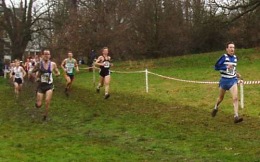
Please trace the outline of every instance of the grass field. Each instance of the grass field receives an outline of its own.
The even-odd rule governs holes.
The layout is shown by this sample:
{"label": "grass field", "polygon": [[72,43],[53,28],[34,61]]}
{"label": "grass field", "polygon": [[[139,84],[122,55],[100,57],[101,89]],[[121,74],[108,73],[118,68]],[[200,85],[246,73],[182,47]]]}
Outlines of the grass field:
{"label": "grass field", "polygon": [[[149,75],[149,93],[145,92],[145,73],[131,74],[124,74],[112,73],[111,92],[111,98],[103,100],[103,88],[98,95],[93,85],[92,74],[83,69],[76,76],[72,91],[68,99],[64,93],[64,78],[55,78],[55,92],[50,109],[50,120],[46,122],[41,122],[43,109],[34,108],[35,97],[34,92],[36,86],[26,84],[19,99],[15,100],[13,96],[13,88],[7,80],[0,78],[0,162],[43,161],[53,162],[60,161],[64,162],[77,161],[208,161],[224,162],[229,161],[244,161],[255,162],[260,161],[260,99],[260,85],[245,85],[245,108],[239,110],[244,119],[243,123],[233,124],[233,109],[231,95],[227,94],[216,117],[212,118],[210,114],[218,95],[218,88],[216,84],[198,84],[179,82]],[[212,53],[192,55],[154,60],[116,62],[112,70],[125,71],[147,70],[163,75],[182,79],[202,81],[219,81],[219,73],[213,69],[214,62],[221,56],[222,51]],[[259,70],[260,66],[260,51],[256,49],[241,49],[236,52],[239,59],[238,70],[245,80],[260,80]]]}

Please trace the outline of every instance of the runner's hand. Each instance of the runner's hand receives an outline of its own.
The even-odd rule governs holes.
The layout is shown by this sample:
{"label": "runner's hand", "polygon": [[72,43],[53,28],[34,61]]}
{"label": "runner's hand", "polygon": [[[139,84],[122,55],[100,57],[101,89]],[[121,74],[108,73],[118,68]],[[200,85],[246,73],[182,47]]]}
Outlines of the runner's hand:
{"label": "runner's hand", "polygon": [[238,73],[236,75],[238,76],[236,77],[240,79],[243,80],[242,76]]}
{"label": "runner's hand", "polygon": [[233,65],[229,64],[227,65],[227,69],[233,69],[235,67]]}

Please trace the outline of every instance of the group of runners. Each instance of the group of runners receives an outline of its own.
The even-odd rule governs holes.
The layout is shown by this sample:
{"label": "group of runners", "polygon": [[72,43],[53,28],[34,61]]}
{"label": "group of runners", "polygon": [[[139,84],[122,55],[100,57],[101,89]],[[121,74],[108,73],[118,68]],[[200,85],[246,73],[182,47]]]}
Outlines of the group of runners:
{"label": "group of runners", "polygon": [[[221,78],[219,82],[219,96],[215,105],[211,113],[211,117],[215,117],[219,109],[219,104],[223,101],[226,91],[230,91],[232,96],[233,101],[234,113],[234,123],[239,123],[243,121],[243,118],[239,117],[238,110],[238,80],[241,76],[236,70],[237,62],[238,60],[235,54],[235,44],[232,42],[228,42],[226,45],[226,53],[221,56],[217,61],[215,65],[215,70],[219,71],[221,75]],[[46,120],[48,115],[50,103],[52,97],[53,91],[53,74],[59,77],[60,73],[58,67],[55,62],[50,61],[51,55],[50,50],[47,49],[43,51],[41,59],[33,64],[33,60],[27,60],[27,66],[28,80],[32,77],[37,78],[38,82],[37,94],[35,106],[39,109],[42,105],[42,101],[45,93],[45,112],[43,116],[43,120]],[[100,78],[98,86],[96,88],[96,92],[99,93],[101,87],[105,86],[105,94],[104,98],[107,99],[110,97],[109,91],[109,87],[111,78],[110,77],[111,57],[108,55],[109,51],[107,47],[104,47],[102,50],[101,55],[95,60],[93,64],[100,67]],[[79,71],[79,68],[76,59],[73,58],[73,53],[68,51],[68,57],[62,61],[61,66],[64,72],[65,79],[66,79],[65,93],[68,97],[74,78],[75,71]],[[20,66],[20,61],[16,59],[15,64],[11,71],[10,76],[13,79],[15,91],[16,96],[18,96],[20,90],[21,90],[24,79],[26,72],[23,67]]]}
{"label": "group of runners", "polygon": [[[44,49],[39,60],[34,60],[31,58],[27,59],[26,63],[22,66],[20,60],[15,60],[11,65],[10,73],[10,77],[14,85],[14,89],[16,98],[18,98],[20,92],[22,88],[26,74],[28,75],[28,80],[35,81],[38,85],[36,91],[36,100],[35,107],[40,108],[43,104],[43,99],[45,95],[45,111],[43,115],[43,121],[46,121],[49,111],[50,103],[52,98],[54,86],[53,83],[53,75],[60,76],[60,72],[56,63],[51,60],[51,53],[49,49]],[[108,99],[110,96],[109,91],[110,77],[111,57],[107,55],[109,51],[107,47],[102,48],[102,54],[97,58],[93,64],[100,66],[100,80],[97,88],[97,92],[100,93],[100,89],[104,84],[105,88],[105,99]],[[64,76],[66,81],[65,89],[64,91],[67,97],[69,96],[69,92],[71,88],[74,78],[75,71],[79,71],[79,67],[76,59],[73,58],[73,53],[70,51],[67,58],[62,61],[61,66],[64,72]]]}

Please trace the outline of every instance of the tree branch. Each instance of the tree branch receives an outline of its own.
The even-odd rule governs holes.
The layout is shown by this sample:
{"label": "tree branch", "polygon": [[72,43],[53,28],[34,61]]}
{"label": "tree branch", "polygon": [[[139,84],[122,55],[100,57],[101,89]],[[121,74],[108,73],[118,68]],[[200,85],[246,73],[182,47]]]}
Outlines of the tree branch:
{"label": "tree branch", "polygon": [[219,3],[215,1],[217,0],[213,0],[213,5],[214,3],[217,7],[228,10],[230,12],[234,10],[242,10],[242,12],[237,14],[238,15],[232,18],[228,21],[225,23],[229,24],[237,20],[243,16],[251,12],[256,10],[259,6],[260,8],[260,1],[258,0],[252,0],[248,2],[250,3],[242,4],[238,2],[240,1],[236,1],[234,5],[230,6],[228,6],[230,5],[225,3],[223,6],[223,4],[219,4]]}

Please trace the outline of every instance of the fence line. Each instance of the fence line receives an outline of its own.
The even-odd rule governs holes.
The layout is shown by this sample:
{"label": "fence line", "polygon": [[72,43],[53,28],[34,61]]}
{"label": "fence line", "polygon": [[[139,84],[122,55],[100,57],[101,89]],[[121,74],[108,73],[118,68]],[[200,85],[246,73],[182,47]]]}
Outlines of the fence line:
{"label": "fence line", "polygon": [[185,80],[171,77],[165,76],[151,72],[147,72],[150,74],[161,77],[167,79],[178,81],[185,82],[193,83],[204,84],[219,84],[219,82],[205,81],[199,81]]}
{"label": "fence line", "polygon": [[113,73],[126,74],[139,73],[145,73],[145,71],[130,71],[128,72],[124,71],[126,72],[120,71],[110,71]]}
{"label": "fence line", "polygon": [[[219,82],[213,81],[202,81],[186,80],[172,77],[166,76],[159,74],[151,72],[146,69],[143,71],[127,71],[129,72],[123,71],[112,71],[110,72],[121,74],[126,74],[141,73],[145,73],[145,77],[146,91],[148,94],[149,90],[149,85],[148,78],[148,74],[151,74],[155,76],[161,77],[161,78],[173,80],[183,82],[189,83],[204,84],[219,84]],[[260,84],[260,81],[245,81],[241,80],[238,82],[240,86],[240,104],[241,108],[244,108],[244,85],[247,85]]]}

